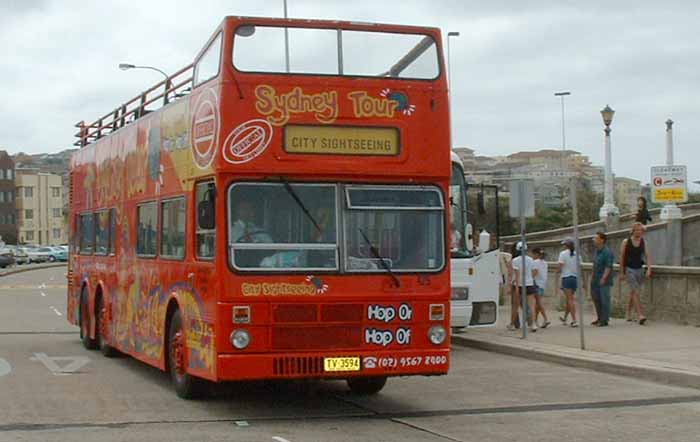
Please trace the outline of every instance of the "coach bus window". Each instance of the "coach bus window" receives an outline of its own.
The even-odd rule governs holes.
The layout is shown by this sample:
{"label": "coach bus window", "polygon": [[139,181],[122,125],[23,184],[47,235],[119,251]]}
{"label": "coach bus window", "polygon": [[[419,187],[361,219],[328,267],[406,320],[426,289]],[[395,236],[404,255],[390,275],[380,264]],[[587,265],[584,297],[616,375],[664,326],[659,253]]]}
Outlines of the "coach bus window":
{"label": "coach bus window", "polygon": [[92,213],[80,215],[80,254],[92,254],[94,250],[94,242],[95,238],[94,233],[94,217]]}
{"label": "coach bus window", "polygon": [[420,272],[439,271],[444,266],[444,206],[442,195],[437,189],[428,187],[386,186],[347,186],[346,191],[347,210],[345,223],[346,261],[346,271],[386,271],[385,266],[394,271],[405,271]]}
{"label": "coach bus window", "polygon": [[[437,46],[432,38],[426,35],[397,33],[326,29],[288,28],[289,33],[290,72],[300,74],[339,75],[423,79],[435,79],[439,74],[439,66]],[[238,70],[250,72],[286,72],[285,61],[284,28],[246,25],[237,28],[233,48],[234,65]],[[342,52],[339,57],[339,47]],[[314,57],[307,56],[314,53]]]}
{"label": "coach bus window", "polygon": [[469,253],[466,246],[467,240],[466,224],[467,216],[466,196],[464,192],[465,186],[464,174],[461,167],[453,163],[452,168],[450,187],[450,227],[451,231],[450,242],[451,253],[453,258],[467,257]]}
{"label": "coach bus window", "polygon": [[137,243],[136,252],[138,256],[152,257],[156,255],[157,214],[156,203],[152,202],[137,206]]}
{"label": "coach bus window", "polygon": [[337,265],[336,186],[324,184],[254,183],[239,183],[231,186],[228,199],[229,213],[229,233],[231,260],[234,268],[241,270],[270,271],[297,270],[337,270]]}
{"label": "coach bus window", "polygon": [[115,254],[116,242],[116,226],[117,222],[116,217],[116,209],[112,208],[110,211],[110,231],[109,248],[108,252],[111,256]]}
{"label": "coach bus window", "polygon": [[162,202],[162,222],[161,245],[161,254],[162,258],[181,259],[185,257],[185,225],[186,219],[185,200],[183,197]]}
{"label": "coach bus window", "polygon": [[195,69],[195,85],[198,85],[207,81],[217,76],[219,71],[222,38],[220,32],[215,39],[207,49],[197,63]]}
{"label": "coach bus window", "polygon": [[95,235],[96,239],[95,250],[95,254],[100,255],[105,255],[108,253],[109,239],[109,213],[106,209],[95,213]]}
{"label": "coach bus window", "polygon": [[213,259],[214,255],[216,234],[215,225],[215,195],[216,197],[215,185],[213,181],[202,182],[196,185],[196,208],[197,212],[196,235],[196,254],[199,259]]}

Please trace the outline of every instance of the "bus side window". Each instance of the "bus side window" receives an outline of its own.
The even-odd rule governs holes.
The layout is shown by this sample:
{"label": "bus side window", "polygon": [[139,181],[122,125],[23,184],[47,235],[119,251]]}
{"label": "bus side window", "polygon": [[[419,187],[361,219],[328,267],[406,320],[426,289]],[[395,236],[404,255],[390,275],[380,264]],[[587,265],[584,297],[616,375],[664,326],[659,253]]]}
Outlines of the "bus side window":
{"label": "bus side window", "polygon": [[214,181],[209,181],[197,184],[196,189],[196,212],[196,254],[198,258],[207,259],[212,259],[214,255],[216,231],[215,230],[215,205],[216,193]]}

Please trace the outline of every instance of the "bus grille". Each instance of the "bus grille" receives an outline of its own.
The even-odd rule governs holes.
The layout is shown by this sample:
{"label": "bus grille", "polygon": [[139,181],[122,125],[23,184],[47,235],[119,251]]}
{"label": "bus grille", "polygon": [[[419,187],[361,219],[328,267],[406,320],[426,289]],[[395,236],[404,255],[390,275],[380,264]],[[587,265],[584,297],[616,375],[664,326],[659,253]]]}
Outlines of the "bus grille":
{"label": "bus grille", "polygon": [[348,349],[360,347],[362,334],[360,325],[356,326],[329,326],[307,327],[273,327],[272,334],[272,348],[275,350],[325,350]]}
{"label": "bus grille", "polygon": [[323,357],[279,357],[273,359],[273,374],[277,376],[302,375],[319,375],[323,373]]}

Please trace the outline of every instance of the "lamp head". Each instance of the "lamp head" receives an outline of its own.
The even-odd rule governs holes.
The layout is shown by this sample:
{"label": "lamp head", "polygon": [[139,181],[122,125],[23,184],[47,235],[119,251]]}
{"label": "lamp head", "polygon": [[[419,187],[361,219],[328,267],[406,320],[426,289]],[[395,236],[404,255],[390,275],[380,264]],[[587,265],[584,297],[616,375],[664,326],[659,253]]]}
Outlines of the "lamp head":
{"label": "lamp head", "polygon": [[126,63],[120,63],[119,65],[119,69],[123,70],[127,70],[130,69],[135,68],[135,65]]}
{"label": "lamp head", "polygon": [[615,112],[609,105],[606,105],[606,107],[600,111],[605,125],[609,127],[611,123]]}

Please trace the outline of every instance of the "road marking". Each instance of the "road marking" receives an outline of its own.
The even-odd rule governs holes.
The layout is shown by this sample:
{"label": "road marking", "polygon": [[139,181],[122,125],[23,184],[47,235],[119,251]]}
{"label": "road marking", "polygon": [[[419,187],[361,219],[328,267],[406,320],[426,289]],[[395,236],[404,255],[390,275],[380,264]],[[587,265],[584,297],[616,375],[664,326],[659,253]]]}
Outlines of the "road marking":
{"label": "road marking", "polygon": [[277,436],[273,436],[272,439],[278,442],[290,442],[290,441],[284,438]]}
{"label": "road marking", "polygon": [[59,316],[63,316],[63,314],[57,309],[53,306],[50,306],[51,309]]}
{"label": "road marking", "polygon": [[5,359],[1,358],[0,359],[0,377],[10,374],[12,370],[10,364]]}
{"label": "road marking", "polygon": [[47,287],[45,283],[43,283],[37,287],[39,288],[37,289],[46,289]]}
{"label": "road marking", "polygon": [[47,296],[45,292],[42,291],[41,294],[42,297],[46,297]]}
{"label": "road marking", "polygon": [[[42,362],[50,372],[56,376],[73,374],[90,362],[89,358],[84,356],[72,357],[50,357],[44,353],[34,353],[34,356],[29,359],[35,361]],[[65,362],[67,361],[71,361],[62,367],[58,365],[58,362]]]}

